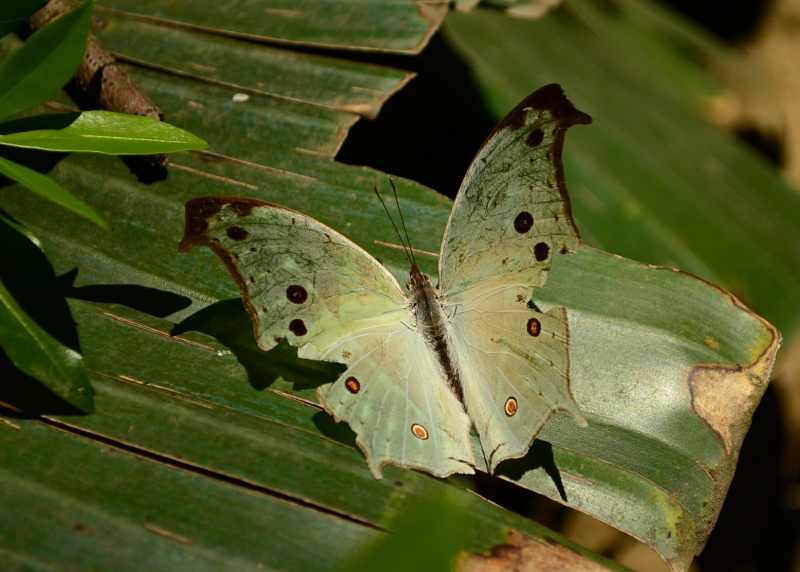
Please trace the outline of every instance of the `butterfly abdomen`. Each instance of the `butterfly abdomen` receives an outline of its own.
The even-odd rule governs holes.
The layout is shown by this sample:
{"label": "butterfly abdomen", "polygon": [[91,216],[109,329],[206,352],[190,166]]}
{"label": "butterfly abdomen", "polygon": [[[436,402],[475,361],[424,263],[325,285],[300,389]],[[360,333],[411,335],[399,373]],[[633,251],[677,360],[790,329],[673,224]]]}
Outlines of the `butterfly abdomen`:
{"label": "butterfly abdomen", "polygon": [[410,296],[414,302],[417,327],[436,356],[443,373],[448,382],[450,388],[459,401],[463,404],[463,391],[457,366],[448,337],[447,318],[439,302],[437,294],[428,277],[421,273],[415,264],[411,269],[411,279],[409,284]]}

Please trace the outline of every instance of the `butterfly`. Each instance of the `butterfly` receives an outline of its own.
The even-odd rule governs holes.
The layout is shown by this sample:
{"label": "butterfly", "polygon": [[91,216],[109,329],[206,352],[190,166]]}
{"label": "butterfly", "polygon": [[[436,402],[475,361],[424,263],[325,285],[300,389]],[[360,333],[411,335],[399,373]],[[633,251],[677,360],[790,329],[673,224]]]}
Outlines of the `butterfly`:
{"label": "butterfly", "polygon": [[[557,410],[569,411],[580,425],[587,425],[569,389],[569,331],[565,308],[555,306],[543,311],[531,301],[534,289],[544,284],[555,258],[572,252],[580,242],[565,187],[561,157],[566,129],[575,124],[589,124],[592,118],[575,108],[555,83],[531,93],[496,126],[471,163],[453,205],[440,250],[437,285],[418,269],[412,254],[409,282],[403,287],[383,265],[348,238],[311,217],[290,209],[251,198],[205,197],[188,200],[182,251],[199,244],[210,247],[223,261],[240,288],[260,349],[271,350],[283,339],[297,348],[300,358],[338,362],[347,367],[336,380],[318,387],[319,402],[335,419],[348,422],[375,478],[386,463],[422,470],[439,477],[485,469],[493,473],[502,461],[525,456],[546,420]],[[480,450],[472,447],[471,431],[479,437]]]}

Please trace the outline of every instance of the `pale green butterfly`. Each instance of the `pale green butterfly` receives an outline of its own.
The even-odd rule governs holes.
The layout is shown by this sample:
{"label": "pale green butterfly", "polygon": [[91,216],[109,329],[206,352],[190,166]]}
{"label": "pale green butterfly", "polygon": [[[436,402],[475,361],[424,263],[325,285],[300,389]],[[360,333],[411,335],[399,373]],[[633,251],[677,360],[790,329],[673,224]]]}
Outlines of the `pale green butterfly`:
{"label": "pale green butterfly", "polygon": [[[586,424],[569,390],[568,324],[564,308],[554,307],[543,313],[530,302],[533,289],[543,285],[554,257],[569,253],[579,242],[564,184],[561,157],[565,131],[570,125],[591,122],[590,117],[574,108],[557,85],[547,85],[527,97],[496,127],[473,160],[458,193],[445,231],[439,259],[439,280],[437,288],[413,263],[405,289],[373,256],[339,233],[303,213],[253,199],[212,197],[192,199],[186,205],[186,228],[181,250],[202,243],[219,255],[239,285],[260,349],[271,350],[283,338],[298,348],[298,357],[344,363],[347,368],[336,381],[318,387],[318,398],[328,413],[350,425],[376,479],[384,463],[419,469],[440,477],[486,467],[492,473],[503,460],[524,457],[544,423],[556,409],[568,410],[582,426]],[[472,426],[480,439],[484,465],[477,462],[469,437]]]}

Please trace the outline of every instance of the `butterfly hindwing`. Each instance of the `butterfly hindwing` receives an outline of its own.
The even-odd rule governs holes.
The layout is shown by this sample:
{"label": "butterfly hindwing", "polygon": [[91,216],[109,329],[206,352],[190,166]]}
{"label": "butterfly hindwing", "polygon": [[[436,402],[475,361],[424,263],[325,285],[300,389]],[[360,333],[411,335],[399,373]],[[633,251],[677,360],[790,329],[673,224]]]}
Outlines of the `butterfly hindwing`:
{"label": "butterfly hindwing", "polygon": [[452,394],[416,326],[405,294],[392,275],[376,260],[350,240],[316,220],[295,211],[253,199],[210,197],[193,199],[186,204],[186,228],[181,250],[200,244],[208,246],[221,258],[241,289],[243,302],[252,318],[258,347],[269,351],[283,338],[298,348],[299,357],[343,363],[348,369],[333,383],[320,386],[318,393],[325,410],[351,426],[374,474],[379,477],[381,463],[390,462],[403,466],[420,468],[438,476],[473,472],[468,418]]}
{"label": "butterfly hindwing", "polygon": [[555,257],[571,252],[579,243],[564,185],[561,158],[565,132],[570,125],[589,122],[591,118],[574,108],[557,85],[549,85],[528,96],[494,130],[473,161],[456,198],[444,236],[439,268],[439,287],[443,304],[450,309],[452,334],[460,366],[465,405],[479,435],[491,471],[503,460],[524,456],[544,422],[557,408],[572,411],[579,423],[584,423],[569,389],[569,339],[567,319],[563,308],[553,308],[543,313],[527,307],[534,289],[543,285]]}
{"label": "butterfly hindwing", "polygon": [[488,469],[492,473],[502,460],[524,456],[544,423],[556,409],[567,409],[580,419],[580,414],[569,393],[569,333],[565,308],[555,307],[544,312],[536,308],[531,308],[522,294],[526,289],[509,287],[487,280],[485,291],[473,288],[456,297],[458,310],[452,322],[456,352],[459,357],[465,405],[480,437]]}
{"label": "butterfly hindwing", "polygon": [[320,396],[336,420],[344,419],[358,435],[358,444],[367,454],[367,461],[374,475],[380,475],[380,465],[388,461],[405,467],[422,469],[436,476],[444,477],[454,473],[473,473],[474,462],[469,443],[470,421],[460,404],[447,386],[433,354],[415,330],[404,327],[388,334],[357,339],[347,345],[353,353],[353,360],[337,382],[320,390]]}

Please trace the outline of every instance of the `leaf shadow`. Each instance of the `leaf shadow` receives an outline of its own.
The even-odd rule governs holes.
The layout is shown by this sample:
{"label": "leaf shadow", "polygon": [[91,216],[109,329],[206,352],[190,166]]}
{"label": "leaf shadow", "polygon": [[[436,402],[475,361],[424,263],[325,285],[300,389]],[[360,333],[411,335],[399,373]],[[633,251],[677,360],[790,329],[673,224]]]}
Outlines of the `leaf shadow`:
{"label": "leaf shadow", "polygon": [[552,446],[549,442],[536,439],[525,456],[518,459],[507,460],[500,465],[500,470],[495,472],[514,481],[520,480],[526,473],[538,469],[543,469],[553,483],[563,502],[568,502],[567,496],[559,470],[555,462]]}
{"label": "leaf shadow", "polygon": [[74,283],[78,273],[78,268],[73,269],[61,275],[57,279],[64,295],[68,298],[77,299],[90,302],[120,304],[153,316],[164,318],[190,306],[192,302],[190,298],[173,292],[134,284],[94,284],[75,287]]}
{"label": "leaf shadow", "polygon": [[567,496],[558,467],[555,462],[551,443],[536,439],[525,457],[506,461],[502,463],[492,476],[484,472],[477,472],[473,477],[473,486],[478,494],[506,509],[529,518],[533,515],[541,516],[552,515],[552,509],[559,506],[551,500],[518,483],[524,474],[539,469],[544,470],[555,486],[563,503],[568,503]]}
{"label": "leaf shadow", "polygon": [[171,332],[173,336],[189,331],[198,331],[212,336],[224,345],[235,355],[246,371],[250,385],[257,390],[263,390],[274,384],[276,380],[281,379],[291,383],[294,390],[309,390],[334,381],[346,368],[340,364],[303,359],[298,357],[296,349],[283,340],[274,348],[266,352],[258,347],[255,340],[251,318],[245,310],[239,298],[218,301],[194,313],[175,325]]}
{"label": "leaf shadow", "polygon": [[312,417],[312,421],[319,431],[327,437],[346,445],[356,448],[356,435],[346,422],[336,422],[333,417],[324,411],[320,411]]}

